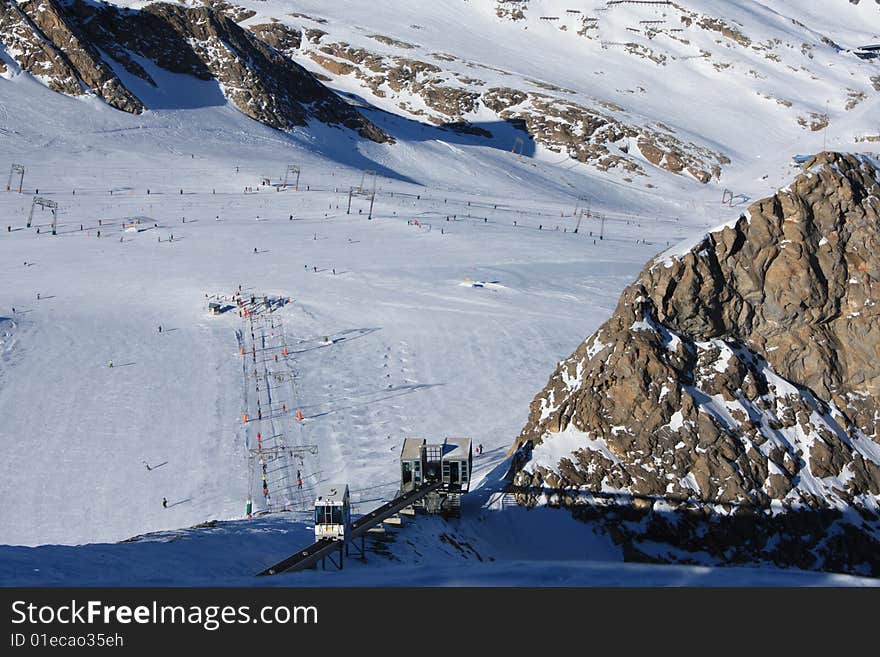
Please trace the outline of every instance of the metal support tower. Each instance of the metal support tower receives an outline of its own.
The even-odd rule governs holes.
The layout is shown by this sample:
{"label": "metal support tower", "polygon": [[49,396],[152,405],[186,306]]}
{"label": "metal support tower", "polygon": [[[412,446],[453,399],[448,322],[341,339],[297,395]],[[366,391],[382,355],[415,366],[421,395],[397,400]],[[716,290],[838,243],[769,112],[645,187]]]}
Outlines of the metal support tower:
{"label": "metal support tower", "polygon": [[57,202],[43,197],[35,196],[33,199],[27,223],[27,228],[31,227],[35,207],[39,206],[44,209],[50,209],[52,213],[52,234],[56,235],[57,212],[58,206]]}
{"label": "metal support tower", "polygon": [[591,198],[587,195],[582,195],[578,197],[579,205],[580,206],[577,224],[573,232],[578,233],[580,226],[585,214],[589,220],[590,215]]}
{"label": "metal support tower", "polygon": [[283,181],[283,187],[286,188],[289,182],[289,178],[291,174],[295,174],[294,190],[298,192],[298,187],[300,176],[301,171],[299,165],[288,165],[286,169]]}
{"label": "metal support tower", "polygon": [[[368,219],[372,219],[372,213],[374,204],[376,189],[376,171],[372,170],[364,170],[360,185],[356,187],[350,187],[348,198],[348,203],[346,213],[350,215],[352,199],[354,196],[365,197],[369,197],[370,203],[368,214]],[[368,177],[371,177],[372,181],[370,188],[368,189],[363,186]]]}
{"label": "metal support tower", "polygon": [[12,164],[6,187],[6,192],[11,191],[12,182],[15,175],[18,174],[19,178],[18,193],[22,193],[23,179],[25,172],[25,166],[18,164]]}

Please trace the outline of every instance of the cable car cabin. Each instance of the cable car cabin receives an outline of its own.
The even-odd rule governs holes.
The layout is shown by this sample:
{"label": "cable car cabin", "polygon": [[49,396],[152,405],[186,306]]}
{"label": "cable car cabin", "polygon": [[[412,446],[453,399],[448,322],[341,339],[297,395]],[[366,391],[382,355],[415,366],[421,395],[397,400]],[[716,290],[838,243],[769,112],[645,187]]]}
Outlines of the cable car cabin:
{"label": "cable car cabin", "polygon": [[441,513],[447,515],[458,515],[461,495],[468,492],[472,471],[472,446],[470,438],[447,438],[440,444],[428,444],[425,439],[410,438],[405,440],[401,454],[401,493],[409,492],[427,483],[442,481],[442,487],[415,504],[430,513]]}
{"label": "cable car cabin", "polygon": [[343,540],[350,528],[351,522],[350,498],[348,485],[336,484],[322,486],[315,501],[315,534],[316,540],[327,538],[338,540]]}

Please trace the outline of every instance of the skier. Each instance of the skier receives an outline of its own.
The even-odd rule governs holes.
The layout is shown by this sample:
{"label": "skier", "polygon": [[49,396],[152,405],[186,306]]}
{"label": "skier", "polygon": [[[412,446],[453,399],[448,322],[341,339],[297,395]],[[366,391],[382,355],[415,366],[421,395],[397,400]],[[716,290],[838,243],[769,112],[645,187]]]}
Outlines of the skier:
{"label": "skier", "polygon": [[298,489],[302,489],[302,480],[303,479],[299,478],[297,480]]}
{"label": "skier", "polygon": [[144,464],[147,471],[151,471],[152,469],[152,468],[146,461],[142,461],[143,465]]}
{"label": "skier", "polygon": [[253,252],[255,253],[253,254],[257,254],[257,252],[258,252],[256,247],[255,247]]}
{"label": "skier", "polygon": [[111,359],[109,362],[109,367],[112,368],[113,366],[113,362]]}
{"label": "skier", "polygon": [[37,293],[36,295],[36,299],[39,300],[40,300],[41,296],[40,298],[40,293]]}
{"label": "skier", "polygon": [[160,324],[158,327],[158,333],[162,334],[162,327]]}
{"label": "skier", "polygon": [[166,498],[164,497],[163,496],[162,503],[163,508],[167,508],[168,506],[168,502]]}

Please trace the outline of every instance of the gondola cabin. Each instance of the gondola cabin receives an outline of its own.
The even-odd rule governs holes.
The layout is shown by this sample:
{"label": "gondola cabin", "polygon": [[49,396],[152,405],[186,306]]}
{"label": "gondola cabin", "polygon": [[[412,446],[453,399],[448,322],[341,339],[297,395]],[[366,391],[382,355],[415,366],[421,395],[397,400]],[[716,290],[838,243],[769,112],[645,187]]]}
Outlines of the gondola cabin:
{"label": "gondola cabin", "polygon": [[338,540],[343,540],[351,525],[350,495],[348,486],[341,484],[330,484],[320,487],[315,503],[315,534],[316,540],[327,538]]}
{"label": "gondola cabin", "polygon": [[440,513],[450,515],[458,515],[461,495],[468,492],[472,473],[472,446],[470,438],[447,438],[440,444],[430,444],[424,439],[410,438],[405,440],[401,455],[401,493],[409,492],[429,483],[442,482],[439,489],[416,504],[430,513]]}

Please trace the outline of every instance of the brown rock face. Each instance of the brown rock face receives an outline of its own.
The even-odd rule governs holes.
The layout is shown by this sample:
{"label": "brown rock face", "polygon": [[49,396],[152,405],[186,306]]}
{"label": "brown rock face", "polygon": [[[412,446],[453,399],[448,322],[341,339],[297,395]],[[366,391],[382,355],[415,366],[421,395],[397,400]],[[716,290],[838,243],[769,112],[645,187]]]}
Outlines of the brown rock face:
{"label": "brown rock face", "polygon": [[0,0],[0,39],[11,53],[16,53],[17,63],[25,70],[44,79],[49,87],[56,91],[77,96],[83,94],[85,89],[90,90],[114,107],[130,113],[141,113],[144,107],[140,100],[128,91],[90,43],[86,40],[55,0],[31,0],[19,4],[11,0]]}
{"label": "brown rock face", "polygon": [[249,26],[248,29],[262,41],[279,51],[289,56],[300,48],[302,40],[302,36],[301,32],[288,27],[281,23],[277,22],[266,23]]}
{"label": "brown rock face", "polygon": [[[532,402],[529,420],[516,442],[535,446],[530,461],[521,465],[514,484],[522,502],[533,503],[550,489],[563,490],[577,505],[579,493],[595,504],[595,496],[648,500],[648,508],[727,515],[750,513],[770,532],[775,518],[822,509],[822,523],[840,522],[854,509],[874,520],[860,520],[857,530],[876,542],[880,534],[876,515],[880,504],[880,171],[866,157],[824,153],[813,159],[788,189],[756,203],[735,223],[708,235],[684,254],[657,257],[624,292],[612,317],[555,370],[546,388]],[[880,557],[863,567],[836,556],[843,569],[880,571]],[[750,543],[751,558],[762,559],[761,546]],[[558,443],[572,447],[570,454],[560,461]],[[721,556],[728,545],[721,536],[717,552]],[[824,567],[821,558],[809,567]]]}
{"label": "brown rock face", "polygon": [[[226,95],[244,114],[275,128],[286,130],[307,124],[310,119],[349,128],[374,141],[388,141],[386,135],[284,54],[299,45],[300,34],[276,24],[255,25],[253,34],[236,24],[242,16],[225,3],[217,3],[218,9],[207,7],[186,7],[165,3],[151,4],[138,11],[74,0],[61,5],[54,0],[33,0],[20,4],[7,0],[0,0],[0,37],[10,53],[15,53],[23,69],[40,76],[55,90],[76,96],[89,88],[113,106],[128,112],[143,112],[144,104],[126,89],[99,53],[100,48],[130,73],[155,86],[155,81],[129,53],[152,61],[164,70],[191,75],[203,80],[216,79]],[[260,39],[255,33],[267,38],[270,44]]]}
{"label": "brown rock face", "polygon": [[731,161],[722,154],[680,140],[671,134],[668,128],[635,127],[613,116],[622,109],[605,103],[602,110],[541,93],[527,93],[511,88],[489,88],[481,97],[483,104],[497,113],[502,119],[521,121],[534,140],[557,152],[565,153],[581,162],[592,163],[601,170],[620,168],[630,172],[643,173],[643,169],[630,151],[630,142],[635,143],[648,163],[678,175],[685,171],[704,184],[721,175],[721,166]]}

